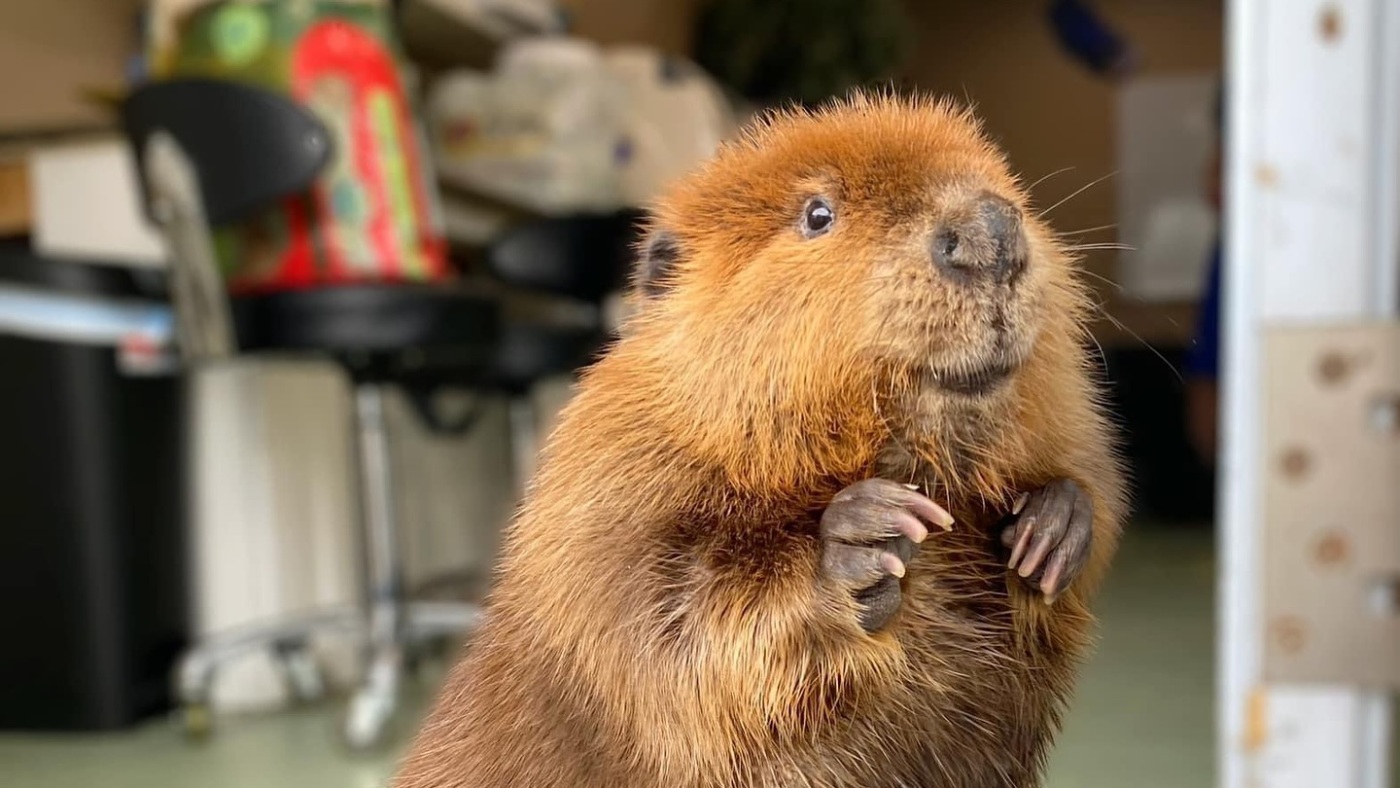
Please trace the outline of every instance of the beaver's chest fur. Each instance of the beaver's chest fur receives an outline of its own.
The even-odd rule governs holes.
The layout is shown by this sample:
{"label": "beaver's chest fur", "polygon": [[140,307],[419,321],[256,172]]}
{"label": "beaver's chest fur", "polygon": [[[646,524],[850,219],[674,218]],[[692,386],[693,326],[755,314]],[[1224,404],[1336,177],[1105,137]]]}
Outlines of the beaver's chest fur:
{"label": "beaver's chest fur", "polygon": [[997,539],[1009,516],[1005,506],[991,507],[973,499],[946,505],[958,521],[952,531],[927,541],[909,565],[903,605],[894,628],[905,658],[897,681],[849,705],[846,720],[799,751],[788,753],[770,767],[772,776],[754,780],[751,785],[815,788],[1019,788],[1036,785],[1064,707],[1071,694],[1079,659],[1092,630],[1092,617],[1078,600],[1061,599],[1051,615],[1043,600],[1034,599],[1007,567],[1008,550]]}

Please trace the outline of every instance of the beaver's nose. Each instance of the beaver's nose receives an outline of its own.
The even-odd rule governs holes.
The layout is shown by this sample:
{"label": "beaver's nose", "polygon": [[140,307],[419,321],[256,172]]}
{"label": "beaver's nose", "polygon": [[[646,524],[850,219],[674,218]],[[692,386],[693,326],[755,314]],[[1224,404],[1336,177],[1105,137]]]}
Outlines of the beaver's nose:
{"label": "beaver's nose", "polygon": [[953,281],[964,283],[987,280],[1012,284],[1025,268],[1028,252],[1020,209],[1007,199],[990,193],[983,193],[975,198],[961,216],[951,219],[935,233],[931,252],[935,266]]}

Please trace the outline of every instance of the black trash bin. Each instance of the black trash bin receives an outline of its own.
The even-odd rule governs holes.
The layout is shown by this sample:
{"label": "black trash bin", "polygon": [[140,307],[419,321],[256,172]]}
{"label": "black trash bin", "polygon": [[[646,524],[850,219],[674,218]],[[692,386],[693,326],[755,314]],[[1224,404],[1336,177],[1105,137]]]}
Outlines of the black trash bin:
{"label": "black trash bin", "polygon": [[[0,618],[5,632],[0,653],[0,676],[5,676],[0,729],[78,731],[119,729],[170,707],[172,665],[186,641],[185,551],[183,518],[182,385],[172,372],[129,372],[132,344],[121,344],[159,331],[165,307],[129,272],[119,268],[37,258],[18,245],[0,245]],[[124,321],[132,331],[113,330]]]}

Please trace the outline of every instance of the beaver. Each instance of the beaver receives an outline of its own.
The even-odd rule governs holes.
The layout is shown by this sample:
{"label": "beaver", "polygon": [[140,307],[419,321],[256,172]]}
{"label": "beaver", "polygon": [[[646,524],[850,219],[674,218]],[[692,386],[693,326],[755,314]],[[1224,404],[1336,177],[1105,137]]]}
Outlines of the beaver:
{"label": "beaver", "polygon": [[584,372],[551,437],[504,545],[485,623],[450,676],[394,780],[398,788],[1023,787],[1036,785],[1091,633],[1090,603],[1109,563],[1126,506],[1115,435],[1101,403],[1084,327],[1091,303],[1069,251],[1028,207],[1028,193],[970,111],[934,98],[860,93],[815,109],[788,109],[762,118],[656,201],[638,249],[631,314],[609,352]]}

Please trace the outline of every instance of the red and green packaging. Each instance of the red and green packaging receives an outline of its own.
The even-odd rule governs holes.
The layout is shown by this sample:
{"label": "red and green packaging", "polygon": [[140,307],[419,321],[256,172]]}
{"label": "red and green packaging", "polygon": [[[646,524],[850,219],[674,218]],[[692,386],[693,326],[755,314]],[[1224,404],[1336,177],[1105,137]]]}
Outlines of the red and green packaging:
{"label": "red and green packaging", "polygon": [[290,198],[274,210],[241,226],[220,229],[215,236],[220,262],[231,290],[238,292],[280,290],[362,281],[430,281],[449,277],[446,250],[429,162],[399,64],[399,54],[385,3],[349,0],[230,0],[196,7],[177,20],[172,46],[157,55],[158,77],[197,76],[245,81],[287,95],[309,107],[331,131],[336,153],[309,194]]}

